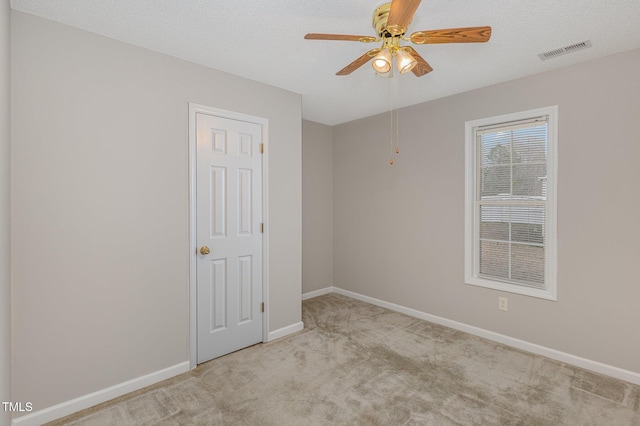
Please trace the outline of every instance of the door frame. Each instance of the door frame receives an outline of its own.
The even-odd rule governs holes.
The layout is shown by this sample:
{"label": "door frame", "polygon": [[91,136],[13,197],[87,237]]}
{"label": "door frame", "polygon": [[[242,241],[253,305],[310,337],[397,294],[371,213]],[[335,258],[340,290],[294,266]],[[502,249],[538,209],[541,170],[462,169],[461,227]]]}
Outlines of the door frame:
{"label": "door frame", "polygon": [[196,205],[197,161],[197,129],[196,114],[201,113],[228,119],[248,122],[260,125],[262,130],[262,142],[264,149],[261,155],[262,169],[262,221],[264,225],[262,248],[262,300],[266,308],[262,316],[262,342],[268,341],[269,308],[268,275],[269,257],[268,253],[269,241],[268,199],[269,194],[268,189],[268,119],[213,107],[193,103],[189,103],[189,281],[189,360],[190,370],[197,366],[197,271],[196,267],[197,255],[196,223],[197,217]]}

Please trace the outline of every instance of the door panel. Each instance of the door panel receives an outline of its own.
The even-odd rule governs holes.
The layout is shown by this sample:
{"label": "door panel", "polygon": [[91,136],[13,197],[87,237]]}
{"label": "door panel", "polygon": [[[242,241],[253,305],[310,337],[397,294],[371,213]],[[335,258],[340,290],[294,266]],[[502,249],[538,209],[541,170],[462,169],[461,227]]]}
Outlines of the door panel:
{"label": "door panel", "polygon": [[[260,228],[262,217],[262,160],[260,152],[262,129],[260,124],[197,113],[196,118],[197,135],[196,232],[198,258],[196,263],[197,279],[197,362],[200,363],[262,341],[262,235]],[[201,254],[200,247],[209,247],[210,253]]]}
{"label": "door panel", "polygon": [[216,259],[209,262],[208,290],[210,298],[209,302],[211,311],[209,317],[209,332],[212,333],[226,328],[227,321],[226,302],[226,290],[227,286],[226,265],[226,259]]}
{"label": "door panel", "polygon": [[210,238],[225,237],[226,235],[226,198],[226,168],[210,166],[210,192],[209,196],[210,202],[210,217],[211,221],[210,230]]}

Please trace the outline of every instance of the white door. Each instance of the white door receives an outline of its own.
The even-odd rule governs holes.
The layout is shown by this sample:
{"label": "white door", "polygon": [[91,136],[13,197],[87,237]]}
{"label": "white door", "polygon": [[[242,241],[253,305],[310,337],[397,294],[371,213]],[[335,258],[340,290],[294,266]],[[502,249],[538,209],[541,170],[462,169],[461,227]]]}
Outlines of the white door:
{"label": "white door", "polygon": [[197,171],[196,184],[197,297],[197,362],[201,363],[262,341],[262,228],[262,169],[261,148],[262,128],[260,124],[197,113],[196,118]]}

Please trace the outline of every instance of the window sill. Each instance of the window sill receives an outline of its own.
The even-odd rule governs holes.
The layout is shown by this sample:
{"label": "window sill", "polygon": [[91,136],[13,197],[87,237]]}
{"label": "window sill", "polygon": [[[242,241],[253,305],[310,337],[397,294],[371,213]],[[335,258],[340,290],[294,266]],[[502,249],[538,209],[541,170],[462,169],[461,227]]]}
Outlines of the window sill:
{"label": "window sill", "polygon": [[557,295],[554,289],[541,289],[503,282],[476,277],[465,277],[465,284],[478,286],[502,291],[524,295],[553,301],[557,301]]}

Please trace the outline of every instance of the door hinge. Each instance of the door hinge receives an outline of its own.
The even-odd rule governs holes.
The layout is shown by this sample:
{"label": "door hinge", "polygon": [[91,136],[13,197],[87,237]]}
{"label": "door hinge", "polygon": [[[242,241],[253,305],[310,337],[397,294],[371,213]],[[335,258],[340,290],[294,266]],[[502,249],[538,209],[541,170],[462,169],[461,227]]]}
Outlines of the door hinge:
{"label": "door hinge", "polygon": [[260,232],[263,233],[264,233],[264,223],[261,223],[260,226]]}
{"label": "door hinge", "polygon": [[261,304],[261,313],[264,313],[265,309],[265,305],[263,301]]}
{"label": "door hinge", "polygon": [[260,146],[260,152],[261,154],[264,153],[264,143],[261,143]]}

